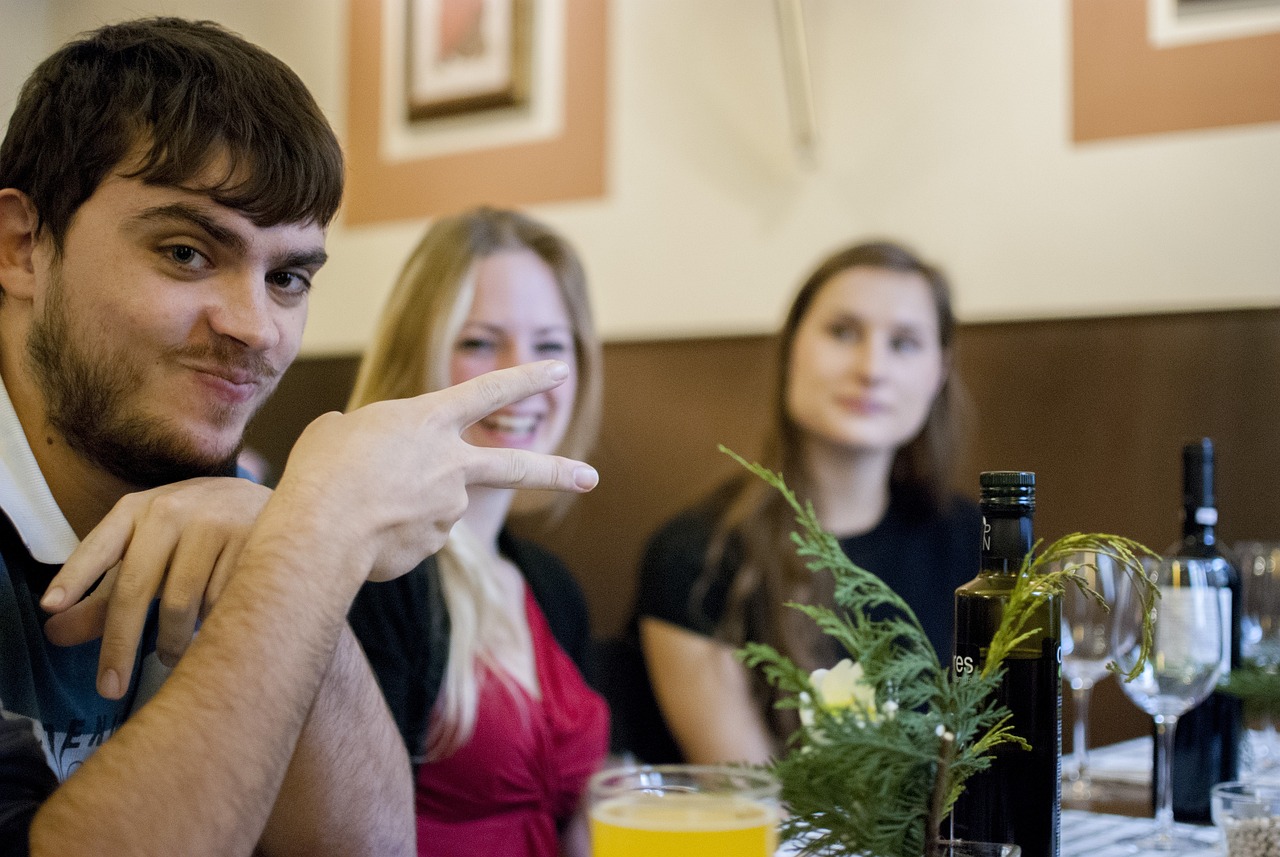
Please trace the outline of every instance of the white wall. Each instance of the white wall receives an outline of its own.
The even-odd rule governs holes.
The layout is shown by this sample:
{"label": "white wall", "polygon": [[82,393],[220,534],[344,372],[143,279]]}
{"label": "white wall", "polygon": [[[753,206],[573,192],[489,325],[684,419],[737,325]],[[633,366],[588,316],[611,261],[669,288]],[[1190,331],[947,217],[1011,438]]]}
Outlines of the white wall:
{"label": "white wall", "polygon": [[[790,147],[771,0],[612,0],[608,197],[603,199],[535,207],[532,212],[564,230],[584,252],[602,330],[611,338],[757,332],[773,329],[802,274],[822,253],[851,238],[881,233],[906,239],[949,269],[957,285],[962,319],[1017,318],[1280,304],[1280,123],[1079,145],[1070,143],[1068,6],[1062,0],[805,0],[821,136],[816,169],[802,168]],[[1,103],[9,104],[18,84],[11,67],[30,63],[76,31],[133,14],[165,12],[218,19],[281,56],[300,73],[343,133],[346,0],[128,0],[0,0]],[[318,280],[305,347],[310,354],[360,349],[395,273],[426,221],[332,230],[330,264]],[[10,26],[18,7],[49,10],[42,51],[32,47],[43,28],[36,22]]]}
{"label": "white wall", "polygon": [[19,87],[32,69],[48,52],[47,45],[51,39],[44,0],[0,0],[0,128],[5,127],[15,105]]}

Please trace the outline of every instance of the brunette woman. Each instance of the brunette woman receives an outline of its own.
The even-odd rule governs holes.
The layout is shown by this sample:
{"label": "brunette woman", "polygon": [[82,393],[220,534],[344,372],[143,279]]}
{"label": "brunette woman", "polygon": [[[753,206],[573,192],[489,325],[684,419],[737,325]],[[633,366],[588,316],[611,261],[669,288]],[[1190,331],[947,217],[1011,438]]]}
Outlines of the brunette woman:
{"label": "brunette woman", "polygon": [[[842,249],[820,264],[797,294],[779,337],[779,380],[762,464],[782,473],[801,499],[812,501],[821,522],[855,563],[882,577],[916,612],[944,664],[951,653],[953,589],[976,574],[980,517],[975,505],[952,494],[948,486],[956,438],[957,381],[952,366],[953,315],[949,285],[941,272],[898,244],[877,241]],[[785,601],[832,602],[829,576],[811,574],[797,558],[789,536],[795,526],[792,512],[773,489],[745,472],[663,527],[649,543],[642,565],[636,624],[653,692],[674,745],[655,732],[637,751],[650,762],[679,758],[694,762],[767,761],[795,727],[794,712],[776,712],[767,686],[735,658],[734,651],[749,639],[772,644],[806,669],[829,667],[844,654],[804,616],[785,606]]]}

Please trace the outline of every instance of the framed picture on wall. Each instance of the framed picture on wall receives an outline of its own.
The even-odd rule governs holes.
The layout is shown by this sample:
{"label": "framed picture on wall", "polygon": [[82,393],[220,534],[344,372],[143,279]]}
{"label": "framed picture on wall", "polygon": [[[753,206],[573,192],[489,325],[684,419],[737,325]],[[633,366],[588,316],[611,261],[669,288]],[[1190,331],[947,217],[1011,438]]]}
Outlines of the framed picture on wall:
{"label": "framed picture on wall", "polygon": [[413,122],[523,105],[529,97],[531,69],[532,0],[407,0],[406,88],[407,114]]}

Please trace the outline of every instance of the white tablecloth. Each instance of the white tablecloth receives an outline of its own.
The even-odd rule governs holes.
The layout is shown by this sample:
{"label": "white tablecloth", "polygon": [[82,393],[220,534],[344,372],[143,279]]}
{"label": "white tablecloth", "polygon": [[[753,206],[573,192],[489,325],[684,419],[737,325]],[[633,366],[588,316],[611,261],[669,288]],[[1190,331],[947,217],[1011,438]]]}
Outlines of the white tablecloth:
{"label": "white tablecloth", "polygon": [[[1141,835],[1153,828],[1154,819],[1092,813],[1076,810],[1063,810],[1061,818],[1061,857],[1169,857],[1171,852],[1134,851],[1130,847],[1116,845],[1118,840]],[[1212,827],[1177,824],[1176,829],[1196,840],[1198,847],[1177,852],[1178,857],[1222,857],[1223,851],[1219,843],[1219,833]]]}
{"label": "white tablecloth", "polygon": [[[1152,829],[1154,819],[1092,813],[1078,810],[1063,810],[1061,818],[1061,857],[1172,857],[1224,857],[1215,828],[1180,824],[1175,825],[1176,829],[1195,839],[1198,845],[1188,850],[1172,852],[1135,851],[1131,846],[1117,844],[1120,840],[1142,835]],[[791,857],[800,851],[784,844],[777,852],[777,857]]]}

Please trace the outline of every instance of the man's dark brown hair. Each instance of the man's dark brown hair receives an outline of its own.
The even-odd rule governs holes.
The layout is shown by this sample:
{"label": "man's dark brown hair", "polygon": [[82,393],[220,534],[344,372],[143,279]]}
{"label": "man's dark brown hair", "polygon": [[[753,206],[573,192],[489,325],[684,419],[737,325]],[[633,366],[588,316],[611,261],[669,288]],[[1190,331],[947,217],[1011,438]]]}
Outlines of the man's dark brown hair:
{"label": "man's dark brown hair", "polygon": [[[341,149],[326,119],[301,80],[286,64],[215,23],[156,17],[106,26],[68,44],[41,63],[24,84],[0,152],[0,187],[18,188],[34,201],[40,230],[47,230],[58,252],[75,213],[109,173],[130,159],[128,175],[152,184],[202,190],[217,202],[241,211],[259,226],[311,221],[326,227],[340,204],[344,177]],[[205,174],[209,168],[217,169],[211,184]]]}

